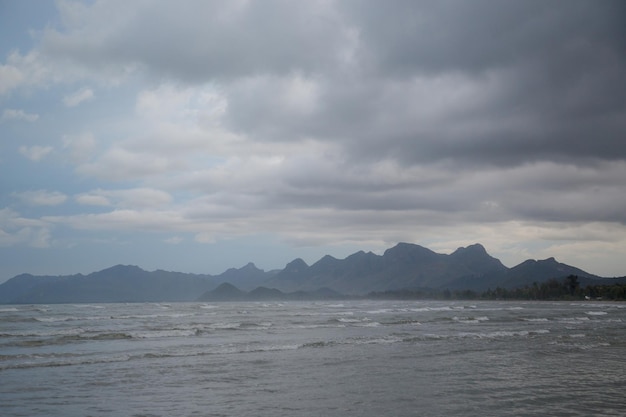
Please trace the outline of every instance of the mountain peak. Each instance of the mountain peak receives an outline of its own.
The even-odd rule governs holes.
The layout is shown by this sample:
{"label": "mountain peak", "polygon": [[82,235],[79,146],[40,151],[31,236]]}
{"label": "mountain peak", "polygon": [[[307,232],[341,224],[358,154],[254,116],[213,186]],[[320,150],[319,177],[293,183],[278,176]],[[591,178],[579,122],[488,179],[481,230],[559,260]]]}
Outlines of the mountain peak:
{"label": "mountain peak", "polygon": [[124,274],[132,273],[145,272],[144,270],[137,266],[133,265],[127,265],[120,264],[113,266],[100,271],[95,274],[101,273],[105,273]]}
{"label": "mountain peak", "polygon": [[487,252],[483,245],[479,243],[474,243],[476,244],[469,245],[466,247],[460,247],[453,253],[458,253],[469,252],[478,254],[479,253],[483,254],[482,253],[486,254]]}
{"label": "mountain peak", "polygon": [[331,266],[336,264],[340,261],[339,260],[330,255],[326,255],[323,257],[314,264],[313,265],[314,267],[319,268],[323,268]]}
{"label": "mountain peak", "polygon": [[241,268],[239,269],[242,271],[262,271],[252,262],[250,262]]}
{"label": "mountain peak", "polygon": [[468,257],[477,258],[492,258],[487,252],[483,245],[477,243],[464,247],[460,247],[455,250],[450,256],[453,258],[470,258]]}
{"label": "mountain peak", "polygon": [[284,271],[291,272],[300,272],[308,268],[308,266],[304,260],[300,258],[297,258],[287,264],[284,270]]}
{"label": "mountain peak", "polygon": [[550,257],[543,260],[538,261],[538,262],[545,263],[558,263],[554,257]]}
{"label": "mountain peak", "polygon": [[401,242],[393,247],[388,249],[384,252],[383,256],[395,254],[421,253],[435,253],[429,249],[419,245],[409,243]]}
{"label": "mountain peak", "polygon": [[505,271],[507,268],[497,259],[489,255],[483,245],[477,243],[465,247],[461,247],[448,256],[449,258],[458,264],[458,265],[468,269],[468,273],[475,275],[481,275],[496,271]]}
{"label": "mountain peak", "polygon": [[245,293],[233,285],[229,283],[224,282],[214,289],[215,290],[205,292],[200,298],[200,300],[205,301],[213,301],[217,300],[230,301],[236,301],[244,298]]}

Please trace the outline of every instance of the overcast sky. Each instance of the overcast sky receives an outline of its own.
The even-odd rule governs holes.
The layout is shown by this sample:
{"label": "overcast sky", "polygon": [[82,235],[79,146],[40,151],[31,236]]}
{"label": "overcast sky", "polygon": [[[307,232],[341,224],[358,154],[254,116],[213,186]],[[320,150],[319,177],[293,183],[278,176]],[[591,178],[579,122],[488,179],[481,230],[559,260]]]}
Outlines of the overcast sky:
{"label": "overcast sky", "polygon": [[478,241],[509,268],[525,260],[551,257],[602,276],[626,276],[626,2],[620,0],[426,1],[238,1],[24,1],[0,0],[0,282],[20,273],[49,274],[89,273],[120,263],[155,269],[216,274],[251,261],[265,270],[280,268],[298,256],[311,264],[327,253],[340,259],[360,249],[379,253],[401,241],[415,243],[445,254]]}

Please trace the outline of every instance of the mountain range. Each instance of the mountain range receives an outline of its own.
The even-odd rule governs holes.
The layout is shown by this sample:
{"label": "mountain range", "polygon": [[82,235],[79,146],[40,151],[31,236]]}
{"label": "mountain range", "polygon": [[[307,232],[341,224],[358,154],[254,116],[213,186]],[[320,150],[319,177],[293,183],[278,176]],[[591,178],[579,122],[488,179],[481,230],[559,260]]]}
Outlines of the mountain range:
{"label": "mountain range", "polygon": [[[263,271],[250,262],[240,269],[232,268],[218,275],[180,273],[160,270],[149,272],[135,266],[119,265],[86,275],[79,274],[66,276],[37,276],[21,274],[0,285],[0,303],[156,302],[165,301],[184,301],[228,299],[282,299],[333,298],[339,295],[363,295],[373,292],[416,289],[485,291],[489,288],[516,288],[570,275],[577,275],[581,284],[618,282],[612,279],[602,278],[572,266],[557,262],[553,257],[543,260],[528,260],[510,269],[487,253],[482,245],[476,244],[460,248],[450,254],[440,254],[421,246],[408,243],[400,243],[385,251],[383,255],[359,251],[342,260],[327,255],[311,265],[298,258],[288,263],[283,270]],[[625,276],[617,281],[626,281]]]}

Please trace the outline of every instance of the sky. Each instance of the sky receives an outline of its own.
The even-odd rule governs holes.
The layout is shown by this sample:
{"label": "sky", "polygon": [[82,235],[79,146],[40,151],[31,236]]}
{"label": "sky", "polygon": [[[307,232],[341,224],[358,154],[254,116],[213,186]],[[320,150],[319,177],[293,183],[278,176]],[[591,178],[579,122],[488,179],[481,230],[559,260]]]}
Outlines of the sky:
{"label": "sky", "polygon": [[278,269],[299,256],[310,264],[327,254],[341,259],[359,250],[380,253],[399,242],[416,243],[443,254],[477,242],[510,268],[527,259],[554,258],[600,276],[626,276],[626,2],[619,0],[430,1],[238,0],[210,1],[121,0],[99,1],[0,0],[0,282],[22,273],[45,275],[89,273],[118,264],[138,265],[144,269],[216,274],[252,262],[264,270]]}

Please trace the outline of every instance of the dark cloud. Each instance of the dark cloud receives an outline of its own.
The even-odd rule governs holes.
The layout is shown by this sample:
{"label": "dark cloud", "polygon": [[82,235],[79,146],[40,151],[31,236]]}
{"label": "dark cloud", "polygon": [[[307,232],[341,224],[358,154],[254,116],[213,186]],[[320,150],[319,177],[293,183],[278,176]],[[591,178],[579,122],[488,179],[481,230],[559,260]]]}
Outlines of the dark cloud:
{"label": "dark cloud", "polygon": [[313,79],[319,90],[317,109],[307,114],[293,114],[281,107],[275,87],[269,84],[255,91],[235,85],[229,96],[231,127],[262,140],[295,140],[312,137],[344,144],[346,153],[356,158],[394,158],[408,165],[451,160],[459,166],[508,166],[540,161],[591,163],[598,160],[623,160],[626,156],[623,134],[626,124],[626,84],[622,82],[626,72],[624,7],[622,2],[492,2],[408,2],[340,4],[345,24],[356,31],[358,39],[350,72],[330,67]]}
{"label": "dark cloud", "polygon": [[[616,224],[626,224],[626,136],[626,3],[622,1],[479,0],[471,1],[232,1],[128,2],[120,0],[85,4],[61,3],[63,26],[43,31],[39,48],[23,62],[53,64],[121,88],[138,99],[127,121],[101,121],[94,136],[105,151],[92,155],[75,172],[98,179],[137,182],[141,187],[168,190],[173,212],[152,212],[152,217],[130,210],[93,217],[87,215],[75,220],[81,226],[109,224],[124,227],[167,229],[200,232],[199,241],[243,233],[278,233],[289,239],[320,243],[344,239],[417,240],[417,230],[428,230],[433,241],[443,232],[455,243],[480,228],[487,239],[497,228],[506,241],[541,239],[546,229],[556,230],[571,221],[565,239],[576,239],[576,226],[606,221],[601,227],[589,226],[591,241]],[[78,194],[93,197],[119,194],[102,192]],[[124,122],[134,127],[124,132]]]}
{"label": "dark cloud", "polygon": [[[151,74],[184,82],[201,83],[219,81],[228,100],[227,127],[260,141],[291,141],[312,138],[344,144],[346,154],[356,158],[394,158],[409,165],[450,159],[460,165],[511,165],[550,160],[589,162],[597,159],[620,160],[626,158],[623,134],[626,124],[626,5],[621,1],[476,1],[308,2],[276,1],[260,2],[192,2],[147,4],[140,7],[108,4],[94,6],[78,26],[69,24],[61,31],[48,30],[43,38],[43,50],[57,58],[64,57],[93,69],[137,66]],[[289,82],[309,83],[310,107],[300,107],[287,96],[307,94]],[[111,21],[102,16],[120,14],[119,7],[133,9]],[[77,36],[84,30],[90,36]]]}
{"label": "dark cloud", "polygon": [[502,67],[516,66],[528,61],[545,62],[548,67],[559,61],[557,66],[586,63],[580,61],[578,54],[589,46],[607,48],[619,53],[625,46],[624,12],[626,8],[621,1],[596,2],[585,0],[564,2],[533,0],[523,2],[483,0],[469,2],[459,1],[419,2],[405,0],[384,3],[376,2],[341,2],[338,7],[344,7],[346,19],[358,28],[365,55],[384,73],[398,73],[410,76],[416,72],[439,73],[443,71],[483,72]]}
{"label": "dark cloud", "polygon": [[[504,165],[544,160],[625,159],[626,151],[623,136],[626,107],[626,85],[620,81],[626,74],[625,16],[623,2],[532,2],[471,2],[395,3],[386,12],[382,5],[356,9],[354,15],[361,17],[362,37],[382,78],[400,74],[407,78],[419,76],[437,79],[443,73],[460,74],[477,85],[476,102],[467,101],[460,111],[452,106],[447,119],[430,125],[414,124],[396,116],[412,105],[428,106],[428,100],[399,94],[396,102],[373,109],[371,114],[364,114],[361,120],[368,121],[391,115],[389,126],[384,130],[388,137],[370,138],[374,152],[388,151],[409,164],[449,158],[462,162]],[[434,90],[428,99],[436,101],[442,91]],[[366,127],[365,132],[376,131]]]}
{"label": "dark cloud", "polygon": [[[331,11],[313,2],[299,3],[277,0],[263,2],[241,2],[203,1],[171,3],[167,1],[129,5],[124,2],[101,3],[88,10],[84,10],[80,25],[70,25],[60,30],[48,30],[43,39],[43,50],[57,59],[64,58],[96,70],[113,67],[122,68],[135,65],[159,77],[170,77],[183,82],[200,83],[220,79],[229,79],[257,74],[285,74],[295,70],[311,72],[321,68],[340,51],[335,48],[341,46],[342,28]],[[65,14],[72,15],[74,10],[66,10]],[[90,36],[79,36],[83,31]]]}

